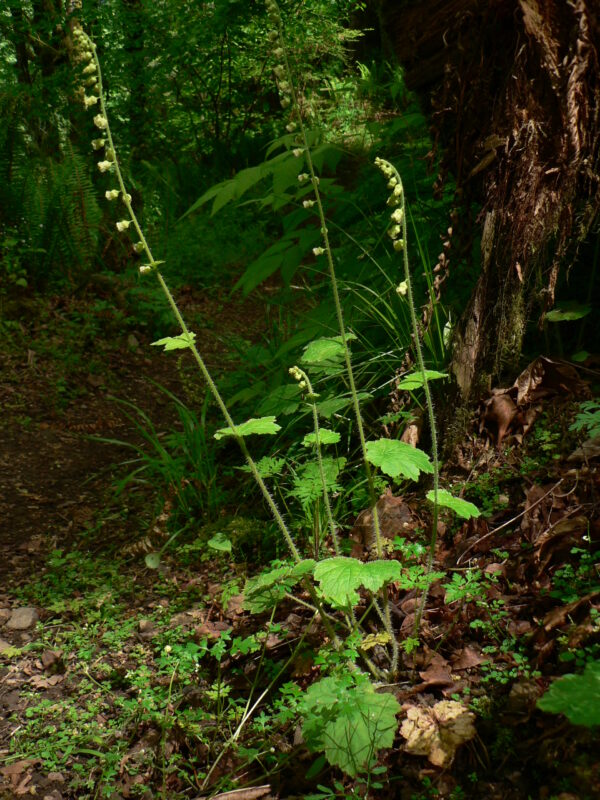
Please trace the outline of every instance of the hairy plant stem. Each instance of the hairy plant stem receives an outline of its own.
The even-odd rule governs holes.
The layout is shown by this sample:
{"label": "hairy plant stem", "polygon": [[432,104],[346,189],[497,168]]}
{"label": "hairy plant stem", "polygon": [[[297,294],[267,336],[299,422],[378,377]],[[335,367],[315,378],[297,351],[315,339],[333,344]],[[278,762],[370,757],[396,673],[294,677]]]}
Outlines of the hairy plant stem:
{"label": "hairy plant stem", "polygon": [[[403,246],[402,250],[406,292],[410,313],[413,335],[414,347],[417,359],[417,365],[421,374],[426,402],[432,447],[433,479],[433,491],[434,497],[432,527],[428,555],[426,565],[426,577],[432,573],[437,537],[439,477],[439,461],[437,433],[433,403],[426,372],[421,343],[421,339],[412,286],[407,247],[407,221],[404,189],[401,177],[397,170],[388,162],[382,162],[388,168],[388,172],[382,169],[387,176],[391,173],[396,183],[400,188],[400,202],[399,206],[402,210],[402,232]],[[414,634],[418,638],[421,622],[430,589],[426,586],[423,590],[416,612],[414,624]]]}
{"label": "hairy plant stem", "polygon": [[[324,470],[320,438],[320,428],[314,390],[307,373],[296,366],[297,373],[306,384],[307,400],[311,407],[313,419],[313,425],[315,436],[315,446],[320,476],[324,501],[333,545],[336,555],[341,555],[337,530],[333,516],[329,494]],[[318,553],[316,553],[314,558],[318,559]]]}
{"label": "hairy plant stem", "polygon": [[[86,36],[89,47],[92,53],[97,72],[100,107],[106,123],[104,130],[112,155],[112,159],[122,199],[127,209],[131,221],[138,235],[144,251],[149,261],[148,265],[154,273],[171,308],[196,362],[210,391],[215,399],[223,416],[234,436],[253,476],[282,534],[294,561],[298,564],[302,559],[284,519],[249,452],[243,436],[241,436],[215,383],[199,351],[171,292],[158,268],[159,262],[155,261],[143,231],[131,204],[123,179],[113,140],[103,92],[101,68],[94,43]],[[315,606],[318,610],[325,629],[336,649],[340,649],[341,644],[334,629],[322,607],[321,602],[312,583],[307,579],[304,584]]]}
{"label": "hairy plant stem", "polygon": [[[333,258],[322,200],[318,186],[319,180],[315,170],[306,129],[301,111],[293,73],[290,63],[280,16],[276,24],[279,37],[279,45],[282,50],[292,99],[292,107],[297,118],[302,142],[302,147],[315,199],[328,268],[338,327],[341,336],[347,374],[359,438],[373,519],[373,526],[377,557],[383,558],[383,542],[377,506],[377,498],[374,485],[372,469],[367,457],[366,439],[360,404],[353,371],[350,348],[348,344],[345,325]],[[381,617],[392,644],[393,651],[391,673],[396,674],[399,657],[399,649],[392,625],[387,586],[382,589],[383,602],[383,613]]]}

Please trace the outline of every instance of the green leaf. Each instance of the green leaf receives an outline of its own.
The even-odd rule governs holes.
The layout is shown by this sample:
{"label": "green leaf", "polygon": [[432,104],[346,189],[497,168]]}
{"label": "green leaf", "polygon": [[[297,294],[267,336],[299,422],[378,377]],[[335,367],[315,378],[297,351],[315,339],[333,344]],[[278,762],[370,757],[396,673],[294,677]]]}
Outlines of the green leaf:
{"label": "green leaf", "polygon": [[215,536],[208,540],[207,545],[213,549],[218,551],[223,552],[231,553],[232,549],[232,544],[230,539],[223,533],[219,531]]}
{"label": "green leaf", "polygon": [[[261,477],[264,478],[272,477],[274,475],[280,475],[286,463],[285,458],[279,458],[266,456],[254,463]],[[246,472],[251,472],[249,465],[245,464],[237,469]]]}
{"label": "green leaf", "polygon": [[[405,376],[398,384],[397,388],[405,390],[412,390],[420,387],[424,384],[422,372],[416,372]],[[432,370],[425,370],[427,382],[438,379],[447,378],[447,374]]]}
{"label": "green leaf", "polygon": [[224,437],[237,435],[243,437],[255,434],[265,435],[266,434],[274,434],[282,428],[275,422],[275,416],[267,416],[259,418],[252,418],[236,426],[235,433],[232,428],[228,427],[220,429],[214,434],[214,438],[218,440]]}
{"label": "green leaf", "polygon": [[253,613],[261,613],[274,607],[304,576],[312,571],[316,562],[311,559],[305,559],[297,564],[278,567],[249,580],[244,588],[244,608]]}
{"label": "green leaf", "polygon": [[[324,362],[339,361],[344,357],[344,351],[343,340],[340,335],[335,337],[327,337],[321,338],[309,343],[304,349],[301,362],[307,364],[319,364]],[[356,334],[349,333],[346,336],[346,341],[356,340]]]}
{"label": "green leaf", "polygon": [[565,302],[548,312],[545,317],[546,321],[551,322],[574,321],[582,318],[588,315],[592,311],[591,306],[572,302]]}
{"label": "green leaf", "polygon": [[376,592],[386,583],[400,579],[402,572],[400,563],[396,561],[375,561],[364,563],[354,558],[342,557],[335,557],[318,562],[314,572],[314,576],[327,600],[337,607],[348,607],[356,604],[359,599],[357,589],[362,586],[372,592]]}
{"label": "green leaf", "polygon": [[388,693],[378,694],[368,680],[363,677],[356,679],[352,676],[334,676],[325,678],[309,687],[300,703],[300,712],[303,718],[303,735],[310,750],[322,751],[331,765],[336,766],[352,777],[373,767],[378,749],[392,747],[397,727],[396,716],[402,708],[394,696]]}
{"label": "green leaf", "polygon": [[[477,507],[473,504],[460,498],[453,497],[447,490],[440,489],[437,496],[438,506],[449,508],[462,518],[467,519],[474,517],[479,517],[481,513]],[[433,490],[429,490],[426,496],[429,501],[433,503],[435,502],[434,494]]]}
{"label": "green leaf", "polygon": [[163,338],[151,343],[152,346],[164,346],[164,350],[168,351],[180,349],[187,349],[193,344],[196,337],[196,333],[190,332],[189,335],[183,333],[177,336]]}
{"label": "green leaf", "polygon": [[595,726],[600,725],[600,661],[595,661],[587,664],[584,674],[568,674],[557,680],[551,685],[546,693],[538,700],[537,705],[541,710],[551,713],[562,713],[575,725]]}
{"label": "green leaf", "polygon": [[366,446],[368,460],[373,464],[378,467],[386,474],[394,478],[400,475],[413,480],[417,480],[420,472],[433,473],[433,467],[427,454],[420,450],[400,441],[383,438],[374,442],[368,442]]}
{"label": "green leaf", "polygon": [[7,659],[19,657],[22,653],[22,649],[14,646],[10,646],[0,652],[0,658],[5,658]]}
{"label": "green leaf", "polygon": [[146,565],[149,569],[156,569],[160,566],[161,560],[161,554],[158,552],[153,552],[146,554],[144,561]]}
{"label": "green leaf", "polygon": [[297,383],[281,385],[270,392],[266,392],[258,408],[258,412],[262,415],[266,415],[270,414],[286,416],[293,413],[299,408],[301,400],[301,391],[298,387]]}
{"label": "green leaf", "polygon": [[571,356],[571,360],[578,363],[583,362],[588,358],[590,354],[588,351],[583,350],[575,353]]}
{"label": "green leaf", "polygon": [[[321,445],[334,444],[339,442],[341,437],[339,433],[325,428],[319,428],[319,442]],[[315,445],[316,441],[316,434],[313,432],[305,435],[303,439],[303,445],[308,446]]]}
{"label": "green leaf", "polygon": [[[322,498],[323,492],[322,481],[318,463],[314,461],[310,461],[299,469],[294,477],[294,483],[290,495],[298,499],[305,509],[311,505],[318,499]],[[322,464],[326,487],[329,492],[338,491],[342,488],[337,481],[339,474],[343,469],[347,460],[343,457],[322,457]]]}
{"label": "green leaf", "polygon": [[[349,395],[348,397],[333,397],[325,399],[317,404],[317,410],[320,416],[329,419],[343,409],[348,408],[352,403],[352,399]],[[358,395],[359,402],[370,399],[371,398],[371,394],[364,392],[359,392]]]}

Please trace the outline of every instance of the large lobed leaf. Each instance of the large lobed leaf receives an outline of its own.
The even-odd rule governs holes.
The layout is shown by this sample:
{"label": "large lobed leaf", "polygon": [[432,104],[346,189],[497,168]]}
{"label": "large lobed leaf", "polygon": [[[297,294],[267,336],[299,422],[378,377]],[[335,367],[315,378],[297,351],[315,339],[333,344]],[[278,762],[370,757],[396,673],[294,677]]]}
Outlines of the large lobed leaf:
{"label": "large lobed leaf", "polygon": [[362,676],[333,676],[325,678],[309,687],[302,701],[300,709],[303,717],[303,735],[309,748],[322,751],[331,765],[336,766],[352,777],[372,767],[378,750],[392,746],[397,728],[396,716],[402,708],[392,694],[378,694],[369,681]]}
{"label": "large lobed leaf", "polygon": [[400,563],[396,561],[374,561],[365,563],[353,558],[339,556],[321,561],[315,567],[314,576],[328,602],[337,607],[348,607],[356,604],[359,599],[358,590],[361,586],[372,592],[376,592],[386,583],[400,579],[402,572]]}
{"label": "large lobed leaf", "polygon": [[366,448],[368,461],[380,468],[384,473],[394,478],[401,476],[414,480],[418,479],[420,472],[433,473],[433,466],[427,454],[420,450],[400,441],[383,438],[373,442],[367,442]]}
{"label": "large lobed leaf", "polygon": [[538,707],[545,712],[564,714],[572,724],[591,727],[600,725],[600,661],[588,663],[583,674],[568,674],[557,680],[550,686],[548,690],[537,702]]}
{"label": "large lobed leaf", "polygon": [[253,613],[261,613],[274,607],[304,576],[312,571],[316,561],[309,559],[305,559],[297,564],[281,566],[262,574],[248,581],[244,590],[244,608]]}
{"label": "large lobed leaf", "polygon": [[[305,364],[322,364],[323,362],[340,361],[344,356],[344,348],[343,339],[340,335],[333,337],[325,337],[312,341],[305,347],[301,360]],[[351,341],[357,338],[355,334],[346,333],[346,342]]]}

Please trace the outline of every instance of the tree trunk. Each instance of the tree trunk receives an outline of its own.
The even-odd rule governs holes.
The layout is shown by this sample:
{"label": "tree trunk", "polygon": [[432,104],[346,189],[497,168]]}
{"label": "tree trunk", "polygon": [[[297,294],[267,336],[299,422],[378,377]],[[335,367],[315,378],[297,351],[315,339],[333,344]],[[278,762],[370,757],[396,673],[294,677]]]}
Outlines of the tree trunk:
{"label": "tree trunk", "polygon": [[600,4],[595,0],[431,0],[398,4],[388,1],[383,13],[400,62],[405,66],[407,83],[423,97],[431,116],[435,141],[442,152],[442,171],[452,172],[457,184],[457,199],[467,207],[474,201],[482,207],[478,220],[481,230],[481,273],[464,314],[457,327],[452,367],[463,397],[470,398],[491,378],[516,369],[527,319],[552,308],[559,269],[571,261],[599,211],[600,97]]}

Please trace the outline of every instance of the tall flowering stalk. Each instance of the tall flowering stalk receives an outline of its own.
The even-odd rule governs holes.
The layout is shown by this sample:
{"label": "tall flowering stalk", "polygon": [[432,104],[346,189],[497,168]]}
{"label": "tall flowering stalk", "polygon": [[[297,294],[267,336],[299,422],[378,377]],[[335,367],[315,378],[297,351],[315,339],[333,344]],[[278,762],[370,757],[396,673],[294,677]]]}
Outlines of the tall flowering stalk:
{"label": "tall flowering stalk", "polygon": [[[311,183],[314,199],[302,202],[305,208],[316,207],[323,244],[312,249],[315,257],[325,256],[343,348],[347,375],[351,394],[370,500],[377,557],[382,559],[384,550],[372,469],[367,456],[367,443],[353,369],[331,247],[319,185],[319,178],[316,173],[296,87],[284,36],[281,14],[276,0],[266,0],[267,15],[273,26],[267,37],[274,47],[273,54],[278,61],[274,69],[282,108],[289,109],[289,121],[285,129],[290,133],[296,133],[298,138],[292,151],[294,156],[305,160],[307,171],[298,173],[299,184]],[[399,657],[398,643],[393,630],[388,599],[387,587],[383,588],[383,609],[374,597],[374,606],[383,623],[392,645],[392,652],[391,674],[396,673]]]}
{"label": "tall flowering stalk", "polygon": [[265,0],[268,17],[273,26],[268,36],[270,42],[275,45],[273,53],[278,62],[273,71],[276,77],[282,108],[289,109],[289,120],[286,129],[289,133],[297,133],[298,139],[292,153],[298,158],[304,157],[307,172],[299,172],[298,181],[302,184],[310,182],[313,190],[314,200],[305,200],[303,204],[305,208],[316,207],[323,244],[312,249],[316,257],[325,256],[327,264],[336,312],[337,321],[343,344],[347,375],[351,393],[372,510],[377,557],[381,558],[384,550],[376,501],[376,497],[371,466],[367,458],[366,439],[346,331],[325,215],[319,188],[319,179],[316,173],[308,140],[307,132],[300,109],[299,99],[283,33],[281,15],[276,0]]}
{"label": "tall flowering stalk", "polygon": [[[82,71],[83,85],[77,89],[85,108],[98,110],[94,117],[94,125],[100,130],[100,136],[92,141],[92,148],[96,151],[103,150],[104,156],[97,164],[99,171],[115,176],[118,186],[105,192],[106,199],[112,201],[121,198],[127,213],[116,224],[118,233],[125,233],[133,226],[139,240],[133,247],[136,253],[146,255],[148,263],[140,266],[139,271],[141,275],[154,274],[162,289],[182,331],[182,339],[192,352],[194,358],[230,429],[240,448],[254,478],[284,538],[294,561],[298,564],[302,559],[286,523],[249,452],[243,436],[234,422],[220,393],[194,341],[195,335],[188,329],[172,294],[159,269],[161,261],[155,260],[133,208],[131,196],[126,190],[111,132],[103,90],[101,68],[94,43],[81,27],[76,26],[73,32],[75,44],[75,61],[85,64]],[[332,625],[312,584],[306,580],[305,585],[320,616],[331,640],[338,649],[341,645]]]}
{"label": "tall flowering stalk", "polygon": [[[406,296],[410,311],[414,345],[418,368],[421,374],[426,401],[432,446],[433,480],[433,513],[432,528],[426,568],[426,576],[432,573],[437,538],[439,479],[439,462],[437,432],[432,398],[429,386],[421,344],[421,339],[414,298],[406,244],[407,234],[405,199],[401,176],[392,164],[378,157],[374,162],[388,181],[387,185],[391,192],[387,204],[393,209],[390,215],[391,224],[388,230],[388,234],[392,242],[393,249],[403,257],[404,279],[398,286],[397,291],[401,296]],[[426,586],[420,599],[415,617],[415,632],[418,636],[421,621],[428,595],[428,590]]]}

